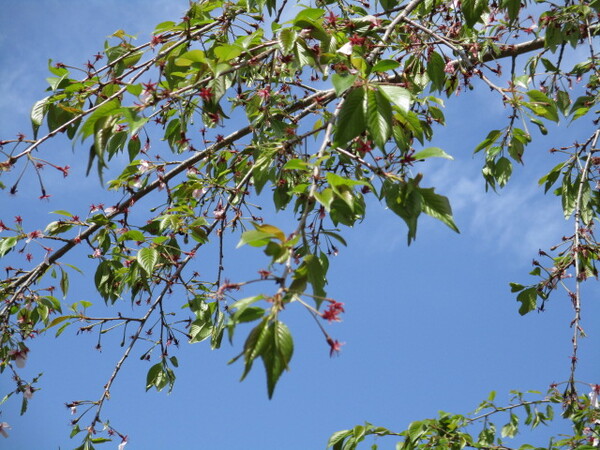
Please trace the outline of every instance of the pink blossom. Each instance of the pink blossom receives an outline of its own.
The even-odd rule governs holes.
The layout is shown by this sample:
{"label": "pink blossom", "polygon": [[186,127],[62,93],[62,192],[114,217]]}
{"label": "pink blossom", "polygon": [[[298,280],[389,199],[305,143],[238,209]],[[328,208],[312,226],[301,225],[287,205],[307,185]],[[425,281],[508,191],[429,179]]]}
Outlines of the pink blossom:
{"label": "pink blossom", "polygon": [[343,303],[334,301],[335,300],[331,300],[327,310],[324,311],[321,315],[324,319],[330,322],[336,321],[340,321],[342,320],[338,317],[340,313],[344,312]]}
{"label": "pink blossom", "polygon": [[128,441],[127,440],[127,436],[125,436],[122,441],[118,446],[118,450],[123,450]]}
{"label": "pink blossom", "polygon": [[18,368],[22,368],[25,367],[25,362],[26,364],[27,357],[29,350],[27,347],[23,347],[19,350],[9,350],[8,354],[15,362]]}
{"label": "pink blossom", "polygon": [[23,393],[24,398],[28,399],[28,400],[32,398],[34,392],[30,385],[27,385],[24,390]]}
{"label": "pink blossom", "polygon": [[32,242],[31,241],[31,240],[39,238],[42,238],[43,236],[42,232],[40,230],[36,230],[29,233],[28,232],[26,243]]}
{"label": "pink blossom", "polygon": [[100,249],[98,248],[96,248],[93,253],[92,257],[94,258],[98,258],[102,257],[102,253]]}
{"label": "pink blossom", "polygon": [[138,168],[139,172],[142,174],[150,170],[151,170],[152,167],[150,162],[145,160],[141,160],[139,165]]}
{"label": "pink blossom", "polygon": [[456,70],[456,68],[452,61],[448,61],[445,66],[444,69],[444,71],[445,73],[454,74]]}
{"label": "pink blossom", "polygon": [[0,423],[0,433],[4,438],[8,438],[9,435],[8,434],[6,430],[8,430],[12,428],[8,423],[4,422]]}
{"label": "pink blossom", "polygon": [[330,348],[330,357],[331,357],[335,354],[339,353],[340,349],[341,351],[341,346],[345,343],[341,343],[337,340],[333,340],[331,337],[327,337],[327,343],[329,344]]}

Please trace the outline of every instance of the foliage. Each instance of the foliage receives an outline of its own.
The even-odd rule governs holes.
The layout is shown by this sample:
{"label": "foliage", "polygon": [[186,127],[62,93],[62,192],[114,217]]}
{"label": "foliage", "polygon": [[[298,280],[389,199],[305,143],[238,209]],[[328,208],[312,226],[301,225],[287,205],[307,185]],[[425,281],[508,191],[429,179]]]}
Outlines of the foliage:
{"label": "foliage", "polygon": [[[379,201],[405,221],[409,245],[416,237],[420,214],[430,215],[458,233],[449,200],[428,185],[419,169],[431,158],[452,158],[442,149],[428,145],[437,126],[444,125],[443,104],[459,91],[490,87],[510,112],[507,124],[490,131],[474,151],[483,154],[483,177],[491,190],[504,187],[538,131],[545,135],[549,122],[588,120],[596,127],[599,83],[596,48],[599,2],[566,3],[503,1],[382,0],[372,7],[361,1],[325,0],[297,8],[269,0],[242,0],[238,2],[194,1],[181,21],[159,23],[150,41],[139,45],[124,31],[116,32],[84,69],[51,62],[48,94],[31,108],[32,136],[1,141],[0,186],[15,194],[24,175],[39,177],[41,198],[48,197],[40,170],[46,166],[67,175],[69,168],[43,154],[43,143],[63,132],[76,147],[89,146],[88,173],[94,170],[109,189],[123,195],[115,205],[94,204],[84,217],[73,211],[54,211],[55,218],[43,231],[28,229],[19,217],[12,226],[0,221],[0,258],[22,254],[35,265],[6,266],[7,277],[0,281],[1,370],[12,373],[17,384],[11,395],[22,394],[25,408],[37,380],[24,381],[16,370],[27,358],[29,340],[44,332],[62,333],[70,325],[100,333],[133,325],[135,331],[98,399],[75,401],[69,406],[85,408],[73,422],[72,436],[83,435],[82,449],[109,439],[94,434],[100,424],[125,439],[101,413],[113,383],[134,346],[148,345],[141,358],[155,361],[147,373],[146,389],[172,389],[178,364],[170,344],[205,342],[218,349],[226,332],[231,342],[239,325],[253,324],[235,361],[243,361],[243,380],[259,358],[264,365],[269,397],[292,359],[293,339],[280,313],[297,306],[312,313],[333,355],[342,344],[328,334],[319,321],[338,321],[344,305],[327,296],[328,257],[344,244],[343,229],[358,225],[366,216],[367,202]],[[575,376],[581,315],[580,283],[597,276],[598,244],[592,231],[600,209],[597,186],[600,163],[596,146],[599,130],[557,150],[562,159],[539,183],[561,199],[565,217],[573,220],[573,234],[542,255],[549,263],[534,262],[535,284],[511,283],[522,315],[545,308],[552,292],[562,286],[574,304],[571,375],[562,394],[553,387],[548,395],[531,401],[516,392],[513,404],[501,408],[488,399],[473,416],[441,414],[439,418],[416,422],[400,434],[368,424],[334,434],[328,444],[336,449],[353,449],[368,434],[400,436],[399,448],[506,448],[502,440],[518,434],[520,412],[531,427],[553,420],[552,404],[559,404],[574,427],[574,436],[551,443],[549,448],[588,448],[597,444],[598,397],[578,396]],[[130,301],[139,315],[90,318],[85,301],[67,306],[70,273],[77,270],[74,250],[82,248],[97,262],[94,286],[107,305]],[[224,243],[230,233],[243,245],[261,250],[270,260],[267,268],[257,267],[257,278],[235,282],[222,278]],[[190,264],[205,247],[213,243],[220,249],[215,279],[203,280]],[[260,203],[293,213],[296,225],[288,230],[263,221]],[[510,417],[498,435],[488,417],[506,411]],[[251,285],[260,293],[236,300],[235,292]],[[176,293],[184,299],[184,312],[165,301]],[[510,74],[502,76],[503,62],[510,62]],[[566,62],[582,55],[588,53],[572,67]],[[483,421],[482,432],[474,433],[475,424]],[[200,135],[192,128],[202,123]]]}

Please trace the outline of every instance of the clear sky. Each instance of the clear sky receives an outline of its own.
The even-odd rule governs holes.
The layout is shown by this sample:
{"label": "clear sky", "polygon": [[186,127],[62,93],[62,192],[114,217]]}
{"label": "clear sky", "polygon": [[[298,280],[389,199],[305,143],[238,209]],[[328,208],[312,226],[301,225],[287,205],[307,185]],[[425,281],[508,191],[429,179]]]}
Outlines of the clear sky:
{"label": "clear sky", "polygon": [[[482,159],[471,152],[490,130],[505,125],[506,109],[484,88],[447,100],[447,128],[438,130],[434,142],[456,159],[429,164],[425,180],[451,199],[461,234],[457,235],[438,222],[424,218],[420,223],[416,242],[407,248],[405,223],[381,205],[370,203],[366,221],[344,233],[350,245],[331,261],[328,294],[347,305],[342,323],[327,325],[329,334],[346,343],[338,357],[330,358],[327,344],[309,315],[297,307],[281,317],[290,327],[296,343],[290,372],[283,374],[272,400],[267,399],[265,378],[259,363],[244,383],[238,383],[242,366],[225,364],[242,349],[241,331],[233,348],[226,343],[220,351],[210,351],[206,343],[183,345],[177,354],[180,364],[173,394],[145,392],[145,374],[149,366],[133,355],[116,384],[106,410],[113,426],[130,436],[126,449],[302,449],[324,448],[329,434],[367,421],[401,431],[412,421],[436,415],[438,410],[467,414],[494,389],[500,400],[508,400],[509,389],[545,391],[550,384],[568,379],[572,311],[567,296],[557,292],[544,314],[517,315],[518,305],[507,282],[533,283],[527,274],[539,248],[550,247],[572,228],[562,217],[560,201],[537,189],[537,179],[558,162],[546,149],[572,142],[579,129],[563,128],[542,139],[538,134],[526,154],[526,166],[516,168],[513,181],[500,194],[486,193],[480,171]],[[29,110],[34,102],[46,95],[47,59],[80,66],[103,46],[104,39],[119,28],[146,40],[157,23],[182,17],[187,1],[145,0],[87,0],[23,0],[0,5],[0,138],[10,138],[20,131],[30,135]],[[79,442],[68,439],[70,414],[64,403],[81,398],[98,398],[118,356],[120,335],[104,340],[102,354],[95,350],[97,335],[76,335],[74,326],[56,340],[51,333],[35,341],[24,373],[27,377],[43,371],[42,390],[35,393],[26,415],[19,417],[19,402],[8,401],[0,419],[11,424],[10,439],[0,439],[0,448],[16,450],[72,448]],[[65,209],[85,215],[90,204],[106,201],[95,176],[84,178],[87,150],[60,141],[44,146],[42,151],[62,155],[73,168],[70,178],[48,176],[51,198],[40,202],[33,177],[15,197],[0,191],[0,219],[10,223],[18,213],[34,228],[52,220],[46,211]],[[599,333],[591,319],[599,315],[598,288],[592,283],[584,289],[583,325],[589,336],[582,344],[579,379],[599,383]],[[85,277],[73,277],[69,302],[85,299],[100,303],[89,271]],[[226,276],[235,280],[256,252],[230,249]],[[381,449],[394,449],[395,439],[380,439]],[[5,372],[0,380],[2,389],[12,386]]]}

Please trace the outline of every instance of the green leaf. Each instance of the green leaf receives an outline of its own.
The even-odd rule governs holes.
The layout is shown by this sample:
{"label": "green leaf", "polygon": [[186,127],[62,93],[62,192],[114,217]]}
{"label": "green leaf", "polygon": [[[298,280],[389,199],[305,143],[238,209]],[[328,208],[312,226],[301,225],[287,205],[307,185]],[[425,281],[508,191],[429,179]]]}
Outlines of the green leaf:
{"label": "green leaf", "polygon": [[502,130],[493,130],[488,133],[488,134],[486,138],[475,148],[474,153],[476,153],[480,151],[485,149],[486,150],[490,148],[497,140],[502,134]]}
{"label": "green leaf", "polygon": [[440,148],[436,147],[428,147],[414,154],[413,157],[416,160],[421,160],[433,157],[437,157],[451,160],[455,159]]}
{"label": "green leaf", "polygon": [[281,375],[284,370],[289,370],[289,365],[293,352],[293,342],[291,334],[287,326],[283,323],[279,321],[275,321],[269,326],[272,330],[270,334],[270,344],[267,349],[263,352],[262,357],[266,372],[267,377],[268,397],[272,398],[276,384]]}
{"label": "green leaf", "polygon": [[339,241],[342,245],[347,246],[347,242],[346,241],[342,236],[337,233],[330,231],[323,230],[322,233],[326,235],[334,238]]}
{"label": "green leaf", "polygon": [[243,299],[241,299],[235,302],[230,306],[229,305],[229,309],[235,311],[236,313],[243,310],[259,300],[264,299],[264,295],[256,295],[258,296],[247,297]]}
{"label": "green leaf", "polygon": [[435,193],[433,188],[420,188],[419,190],[421,197],[423,212],[428,215],[441,221],[454,231],[458,233],[460,232],[453,219],[451,207],[447,197]]}
{"label": "green leaf", "polygon": [[576,178],[576,182],[574,184],[571,180],[569,176],[563,177],[563,181],[562,185],[560,189],[563,211],[565,219],[569,219],[575,210],[578,190],[579,178],[580,177]]}
{"label": "green leaf", "polygon": [[333,191],[331,188],[327,188],[322,191],[316,191],[314,192],[314,196],[317,201],[324,206],[325,210],[329,212],[331,204],[334,198]]}
{"label": "green leaf", "polygon": [[155,266],[158,260],[159,252],[154,248],[146,247],[139,250],[137,254],[137,260],[139,264],[144,270],[148,275],[152,275]]}
{"label": "green leaf", "polygon": [[61,323],[66,320],[73,318],[77,318],[79,316],[75,316],[70,315],[66,316],[62,316],[56,317],[44,328],[44,332],[45,331]]}
{"label": "green leaf", "polygon": [[286,55],[290,53],[293,49],[297,38],[297,34],[293,29],[285,28],[279,33],[278,37],[278,41],[283,54]]}
{"label": "green leaf", "polygon": [[[261,356],[270,343],[272,331],[272,327],[270,327],[268,318],[266,317],[249,334],[244,345],[243,355],[244,355],[245,366],[241,381],[245,378],[251,369],[254,361],[257,357]],[[238,358],[234,358],[230,363],[235,361]]]}
{"label": "green leaf", "polygon": [[461,12],[463,13],[467,27],[471,28],[480,20],[482,15],[487,9],[487,0],[461,0]]}
{"label": "green leaf", "polygon": [[189,343],[195,343],[203,341],[212,335],[212,322],[202,319],[204,318],[199,318],[191,323],[189,333]]}
{"label": "green leaf", "polygon": [[311,165],[305,161],[304,161],[300,159],[290,159],[283,165],[282,169],[285,170],[306,170],[311,168]]}
{"label": "green leaf", "polygon": [[237,249],[238,248],[245,244],[255,247],[260,247],[265,245],[269,243],[273,236],[271,233],[265,232],[258,230],[248,230],[250,231],[243,232],[240,240],[237,245]]}
{"label": "green leaf", "polygon": [[521,6],[521,0],[503,0],[502,5],[507,11],[508,13],[509,21],[511,22],[515,21],[518,17]]}
{"label": "green leaf", "polygon": [[400,67],[400,63],[394,60],[386,59],[385,60],[381,60],[376,63],[371,70],[373,71],[371,72],[386,72],[390,70],[393,70],[399,67]]}
{"label": "green leaf", "polygon": [[358,77],[357,75],[341,75],[334,73],[331,78],[332,83],[334,87],[336,94],[339,97],[347,90],[352,86]]}
{"label": "green leaf", "polygon": [[7,253],[11,251],[13,247],[17,244],[19,238],[12,236],[11,237],[7,237],[3,238],[0,239],[0,258],[5,256]]}
{"label": "green leaf", "polygon": [[69,288],[69,282],[68,273],[64,270],[61,267],[61,272],[60,287],[61,291],[63,294],[63,298],[66,298]]}
{"label": "green leaf", "polygon": [[379,85],[378,87],[380,92],[391,102],[393,103],[405,112],[409,111],[411,103],[411,93],[406,89],[401,87],[389,85]]}
{"label": "green leaf", "polygon": [[365,90],[363,86],[353,89],[347,94],[339,115],[336,128],[335,139],[337,146],[343,146],[351,140],[362,133],[366,128],[366,122],[365,117],[366,113]]}
{"label": "green leaf", "polygon": [[303,8],[297,15],[293,21],[294,25],[298,25],[298,23],[304,22],[302,21],[314,23],[315,22],[322,17],[325,13],[324,9],[310,8]]}
{"label": "green leaf", "polygon": [[162,365],[161,363],[157,363],[150,368],[147,374],[146,387],[146,391],[147,391],[154,386],[155,386],[157,380],[162,372]]}
{"label": "green leaf", "polygon": [[346,437],[351,435],[352,434],[352,430],[342,430],[332,434],[329,439],[327,444],[327,448],[332,447],[333,447],[338,443],[343,441]]}
{"label": "green leaf", "polygon": [[48,109],[47,103],[50,96],[48,96],[38,101],[33,105],[30,116],[32,124],[34,139],[36,139],[39,128],[43,122],[44,117]]}
{"label": "green leaf", "polygon": [[423,209],[422,203],[422,199],[416,180],[411,180],[407,182],[394,183],[386,179],[382,190],[388,207],[405,221],[408,227],[408,245],[416,238],[417,222],[419,216]]}
{"label": "green leaf", "polygon": [[383,149],[387,141],[391,135],[392,121],[392,109],[388,99],[378,91],[372,90],[368,90],[367,95],[367,124],[368,130],[375,143],[379,148]]}
{"label": "green leaf", "polygon": [[510,160],[505,157],[500,157],[496,162],[494,166],[494,176],[498,182],[500,187],[504,187],[510,178],[512,174],[512,164]]}
{"label": "green leaf", "polygon": [[521,291],[517,297],[517,301],[521,303],[519,310],[519,315],[524,315],[536,309],[537,292],[535,287],[531,287],[522,291]]}
{"label": "green leaf", "polygon": [[201,50],[191,50],[186,52],[179,57],[175,60],[174,64],[178,66],[189,66],[193,63],[205,63],[206,61],[205,53]]}
{"label": "green leaf", "polygon": [[512,282],[510,283],[509,283],[511,287],[511,291],[512,293],[519,292],[525,288],[524,286],[518,283]]}
{"label": "green leaf", "polygon": [[236,58],[242,53],[243,49],[236,45],[225,45],[214,48],[214,52],[215,54],[219,60],[219,61],[226,62]]}
{"label": "green leaf", "polygon": [[434,52],[430,55],[426,70],[432,84],[432,90],[443,91],[446,77],[444,70],[445,66],[445,62],[443,58],[440,54]]}
{"label": "green leaf", "polygon": [[326,276],[327,270],[322,266],[321,262],[317,256],[311,254],[304,256],[304,262],[307,269],[307,276],[308,280],[312,286],[316,304],[318,308],[326,295],[324,288],[326,284]]}
{"label": "green leaf", "polygon": [[555,102],[539,90],[531,90],[526,93],[530,99],[531,103],[525,103],[525,107],[526,106],[539,116],[540,116],[552,121],[557,122],[559,121],[558,110]]}
{"label": "green leaf", "polygon": [[557,106],[561,113],[565,116],[567,116],[571,103],[570,97],[567,91],[559,90],[556,93],[556,102]]}
{"label": "green leaf", "polygon": [[128,124],[129,128],[128,133],[131,135],[136,135],[143,126],[147,123],[149,119],[145,117],[139,117],[135,107],[128,107],[126,108],[121,108],[119,112],[122,112],[124,117]]}
{"label": "green leaf", "polygon": [[86,138],[94,133],[97,129],[96,124],[100,119],[111,115],[120,108],[120,104],[118,100],[114,99],[107,102],[98,107],[88,118],[81,128],[80,127],[79,133],[82,137],[82,141]]}
{"label": "green leaf", "polygon": [[583,116],[588,113],[591,108],[595,103],[594,97],[588,96],[581,96],[576,99],[572,106],[569,114],[573,116],[571,122]]}

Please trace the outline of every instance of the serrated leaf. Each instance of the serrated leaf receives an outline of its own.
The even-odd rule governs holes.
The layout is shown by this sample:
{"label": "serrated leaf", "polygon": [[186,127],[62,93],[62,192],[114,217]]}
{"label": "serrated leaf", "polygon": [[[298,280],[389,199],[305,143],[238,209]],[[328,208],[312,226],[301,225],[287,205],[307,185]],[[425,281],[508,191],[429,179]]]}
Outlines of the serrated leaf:
{"label": "serrated leaf", "polygon": [[530,103],[526,103],[524,104],[537,115],[558,123],[559,119],[556,103],[545,94],[538,90],[531,90],[526,93],[530,100]]}
{"label": "serrated leaf", "polygon": [[460,234],[460,232],[453,219],[451,207],[447,197],[435,193],[433,188],[418,188],[421,195],[422,209],[424,213],[441,221],[454,231]]}
{"label": "serrated leaf", "polygon": [[262,224],[260,225],[256,225],[256,229],[262,233],[266,233],[270,235],[283,242],[286,240],[286,236],[282,230],[272,225],[266,224]]}
{"label": "serrated leaf", "polygon": [[446,78],[444,70],[445,68],[445,63],[444,59],[439,53],[434,52],[429,56],[429,61],[427,65],[426,71],[431,81],[433,90],[441,91],[444,89],[445,79]]}
{"label": "serrated leaf", "polygon": [[382,189],[383,195],[385,197],[386,205],[394,212],[404,220],[408,227],[408,235],[407,237],[409,246],[416,237],[417,225],[418,218],[423,209],[422,202],[422,197],[414,179],[407,182],[394,183],[388,180],[386,180]]}
{"label": "serrated leaf", "polygon": [[366,122],[365,117],[366,113],[365,90],[362,86],[348,92],[338,118],[336,128],[335,139],[337,146],[343,146],[351,140],[362,133],[366,128]]}
{"label": "serrated leaf", "polygon": [[471,28],[480,20],[483,13],[487,7],[487,0],[461,0],[461,12],[463,13],[467,27]]}
{"label": "serrated leaf", "polygon": [[294,46],[297,36],[296,32],[288,28],[284,28],[279,34],[278,37],[278,41],[283,54],[289,54],[293,50]]}
{"label": "serrated leaf", "polygon": [[36,139],[39,128],[43,122],[44,117],[48,109],[47,102],[50,97],[49,96],[38,101],[33,105],[30,116],[33,130],[34,139]]}
{"label": "serrated leaf", "polygon": [[434,157],[442,158],[451,160],[455,159],[440,148],[436,147],[429,147],[415,153],[412,157],[416,160],[420,160],[429,158]]}
{"label": "serrated leaf", "polygon": [[6,237],[1,239],[0,242],[0,257],[2,257],[12,250],[12,248],[16,245],[18,241],[17,237],[12,236],[10,237]]}
{"label": "serrated leaf", "polygon": [[378,88],[381,93],[391,102],[393,103],[405,112],[409,111],[411,103],[411,93],[406,89],[401,87],[390,85],[379,85]]}
{"label": "serrated leaf", "polygon": [[219,60],[219,61],[226,62],[236,58],[242,53],[242,48],[236,45],[225,45],[214,48],[214,52],[215,54]]}
{"label": "serrated leaf", "polygon": [[512,174],[512,164],[510,160],[505,157],[500,157],[496,162],[494,168],[494,176],[498,182],[499,186],[503,187],[506,185]]}
{"label": "serrated leaf", "polygon": [[79,133],[82,137],[82,141],[86,138],[94,133],[96,129],[96,124],[100,119],[110,115],[116,110],[120,108],[120,104],[118,100],[114,99],[105,103],[100,106],[93,112],[91,114],[83,125],[79,130]]}
{"label": "serrated leaf", "polygon": [[488,134],[486,138],[479,144],[477,146],[474,150],[474,154],[480,151],[485,149],[486,150],[490,148],[502,134],[502,130],[493,130],[488,133]]}
{"label": "serrated leaf", "polygon": [[205,63],[206,61],[205,53],[201,50],[196,49],[192,50],[186,52],[179,57],[175,60],[174,64],[178,66],[189,66],[193,63]]}
{"label": "serrated leaf", "polygon": [[158,260],[159,252],[154,248],[150,247],[146,247],[139,250],[137,254],[137,259],[138,263],[144,270],[148,275],[151,275]]}
{"label": "serrated leaf", "polygon": [[[245,378],[251,369],[254,361],[257,357],[261,356],[263,352],[269,344],[270,337],[273,329],[269,325],[268,318],[264,318],[249,334],[244,345],[243,353],[245,365],[244,371],[242,375],[241,380]],[[230,363],[234,362],[238,358],[234,358]]]}
{"label": "serrated leaf", "polygon": [[371,72],[386,72],[397,68],[400,67],[400,63],[394,60],[387,59],[385,60],[381,60],[376,63],[371,70],[373,71]]}
{"label": "serrated leaf", "polygon": [[272,330],[270,334],[270,344],[261,355],[265,369],[267,377],[268,397],[272,398],[276,384],[284,370],[289,370],[288,366],[293,353],[293,341],[288,328],[285,324],[279,321],[275,321],[269,326]]}
{"label": "serrated leaf", "polygon": [[66,320],[73,318],[75,318],[78,316],[68,315],[66,316],[62,316],[56,317],[45,327],[44,331],[49,329],[61,323]]}
{"label": "serrated leaf", "polygon": [[511,22],[515,21],[518,17],[521,6],[521,0],[503,0],[502,5],[507,11],[509,19],[510,23]]}
{"label": "serrated leaf", "polygon": [[381,92],[373,90],[368,90],[367,95],[367,125],[369,133],[375,143],[379,148],[383,149],[387,141],[391,135],[392,121],[392,109],[389,101]]}
{"label": "serrated leaf", "polygon": [[334,87],[336,94],[339,97],[347,90],[352,86],[358,77],[357,75],[342,75],[334,73],[331,78],[332,83]]}
{"label": "serrated leaf", "polygon": [[327,444],[327,448],[331,447],[335,447],[334,446],[352,433],[352,430],[342,430],[332,434],[329,439]]}

